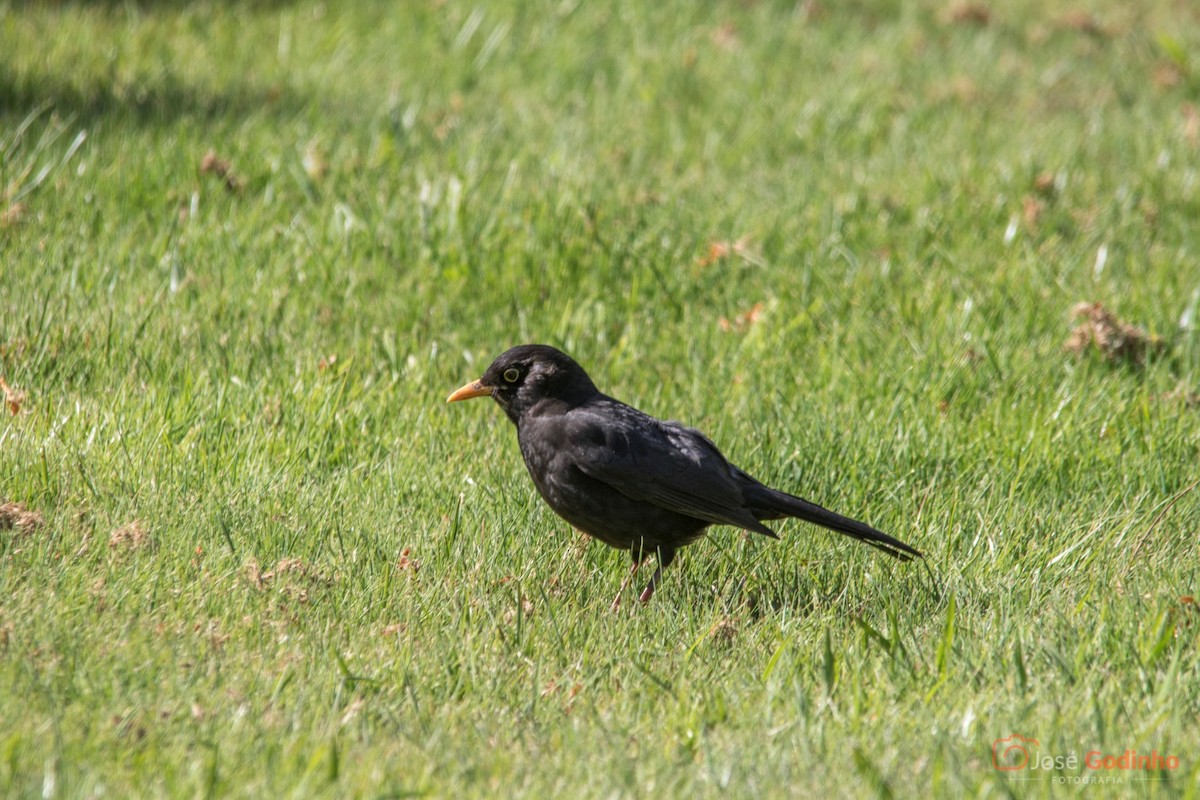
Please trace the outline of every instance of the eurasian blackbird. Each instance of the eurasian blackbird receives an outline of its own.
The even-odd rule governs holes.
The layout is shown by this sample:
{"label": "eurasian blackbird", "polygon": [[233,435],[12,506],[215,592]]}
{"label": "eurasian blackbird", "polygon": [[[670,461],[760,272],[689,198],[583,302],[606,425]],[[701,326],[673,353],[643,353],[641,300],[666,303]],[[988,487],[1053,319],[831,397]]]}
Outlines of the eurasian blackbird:
{"label": "eurasian blackbird", "polygon": [[450,394],[448,402],[490,395],[516,425],[521,453],[538,491],[551,508],[573,526],[610,546],[631,552],[633,564],[614,601],[613,609],[641,564],[650,554],[657,554],[658,566],[639,600],[648,601],[679,548],[698,540],[709,525],[725,524],[777,538],[761,521],[795,517],[850,536],[904,561],[922,554],[916,549],[857,520],[842,516],[798,497],[767,487],[728,461],[710,440],[698,431],[673,421],[661,421],[600,392],[580,365],[563,352],[546,345],[518,345],[494,360],[481,377]]}

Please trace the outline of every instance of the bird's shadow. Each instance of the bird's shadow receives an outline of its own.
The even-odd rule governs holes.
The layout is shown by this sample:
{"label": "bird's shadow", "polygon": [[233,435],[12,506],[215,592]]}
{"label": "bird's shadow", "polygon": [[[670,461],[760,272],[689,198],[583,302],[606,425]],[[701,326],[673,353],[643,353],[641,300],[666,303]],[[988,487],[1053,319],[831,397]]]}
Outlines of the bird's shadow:
{"label": "bird's shadow", "polygon": [[[754,621],[769,619],[784,615],[801,618],[817,614],[839,613],[851,619],[860,617],[879,604],[893,602],[892,596],[886,594],[887,581],[865,594],[854,587],[859,583],[849,580],[828,579],[810,561],[776,567],[760,562],[756,558],[756,563],[739,565],[721,575],[698,576],[697,585],[707,585],[707,592],[697,587],[688,599],[693,606],[729,616],[738,616]],[[903,591],[929,595],[935,602],[940,601],[943,592],[927,560],[922,559],[903,565],[923,569],[920,576],[907,577],[894,570],[897,583],[903,582]]]}

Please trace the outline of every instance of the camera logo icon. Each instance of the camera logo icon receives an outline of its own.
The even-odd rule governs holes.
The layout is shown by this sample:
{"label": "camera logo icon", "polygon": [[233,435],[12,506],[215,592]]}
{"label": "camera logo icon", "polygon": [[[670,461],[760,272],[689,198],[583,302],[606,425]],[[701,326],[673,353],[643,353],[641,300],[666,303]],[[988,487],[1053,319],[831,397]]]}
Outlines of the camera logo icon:
{"label": "camera logo icon", "polygon": [[993,764],[995,769],[1002,771],[1015,771],[1023,769],[1028,765],[1030,757],[1028,746],[1040,746],[1039,742],[1035,739],[1025,737],[1015,734],[1008,737],[994,740],[992,746]]}

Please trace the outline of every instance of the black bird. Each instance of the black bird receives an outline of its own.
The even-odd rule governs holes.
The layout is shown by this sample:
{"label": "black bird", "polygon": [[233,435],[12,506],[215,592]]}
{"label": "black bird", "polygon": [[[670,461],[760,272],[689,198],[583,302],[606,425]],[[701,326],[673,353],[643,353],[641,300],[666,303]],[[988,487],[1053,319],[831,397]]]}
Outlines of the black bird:
{"label": "black bird", "polygon": [[728,461],[708,437],[675,421],[661,421],[600,392],[580,365],[563,352],[545,345],[520,345],[494,359],[481,378],[451,393],[448,402],[491,395],[516,426],[521,454],[538,491],[553,510],[573,526],[611,546],[631,552],[633,564],[612,605],[616,610],[623,592],[646,557],[657,553],[658,566],[639,600],[648,602],[678,549],[699,539],[709,525],[725,524],[777,538],[761,521],[795,517],[837,531],[905,561],[922,554],[912,547],[857,520],[842,516],[798,497],[767,487]]}

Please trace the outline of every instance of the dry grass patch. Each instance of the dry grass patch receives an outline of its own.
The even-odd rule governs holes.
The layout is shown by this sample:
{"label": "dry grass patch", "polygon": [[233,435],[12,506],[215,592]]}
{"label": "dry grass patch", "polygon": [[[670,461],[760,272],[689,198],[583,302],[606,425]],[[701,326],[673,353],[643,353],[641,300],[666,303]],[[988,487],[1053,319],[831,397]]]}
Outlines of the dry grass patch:
{"label": "dry grass patch", "polygon": [[33,533],[44,525],[44,516],[39,512],[31,510],[22,504],[15,502],[6,502],[0,505],[0,530],[15,530],[18,534],[27,535]]}
{"label": "dry grass patch", "polygon": [[1110,363],[1123,361],[1141,366],[1147,353],[1161,350],[1164,344],[1161,338],[1148,333],[1143,329],[1119,318],[1100,303],[1085,303],[1076,304],[1072,312],[1074,318],[1083,320],[1071,332],[1064,346],[1067,351],[1079,356],[1093,348],[1101,353]]}
{"label": "dry grass patch", "polygon": [[155,547],[155,540],[142,522],[135,520],[127,524],[113,530],[109,538],[109,548],[115,551],[132,552]]}

